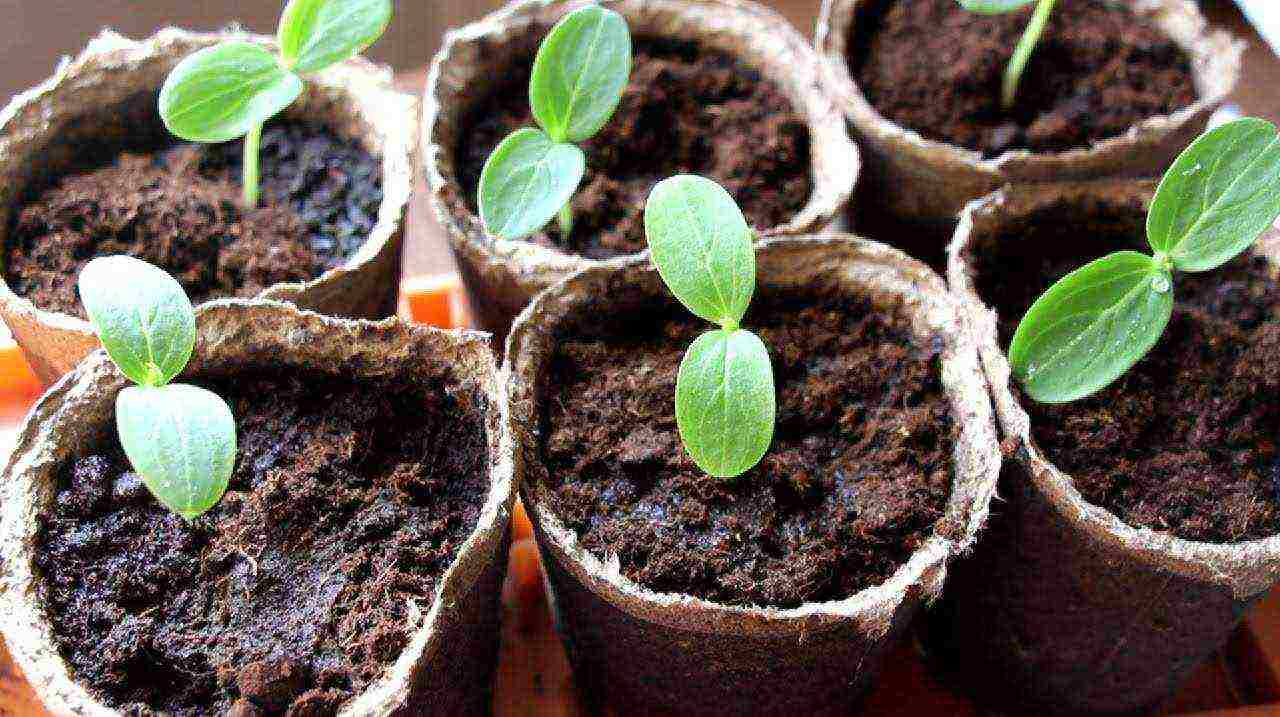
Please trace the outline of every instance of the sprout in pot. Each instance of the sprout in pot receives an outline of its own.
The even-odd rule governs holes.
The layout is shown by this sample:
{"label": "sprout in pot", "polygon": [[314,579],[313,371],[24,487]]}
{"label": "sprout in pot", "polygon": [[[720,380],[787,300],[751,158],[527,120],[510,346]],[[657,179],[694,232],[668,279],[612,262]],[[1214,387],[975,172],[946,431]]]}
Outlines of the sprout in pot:
{"label": "sprout in pot", "polygon": [[540,128],[522,128],[510,134],[494,150],[485,163],[479,180],[478,201],[481,219],[492,234],[505,239],[522,239],[542,229],[553,217],[557,217],[562,238],[571,236],[573,221],[572,197],[585,174],[586,159],[578,144],[594,136],[610,118],[619,103],[631,69],[631,40],[625,19],[615,12],[589,5],[567,15],[555,25],[540,46],[534,60],[528,91],[532,114]]}
{"label": "sprout in pot", "polygon": [[170,383],[186,366],[196,341],[196,321],[192,305],[179,284],[164,271],[129,256],[96,257],[83,269],[78,283],[85,308],[109,356],[123,374],[137,384],[120,391],[116,401],[117,432],[126,456],[153,495],[165,506],[189,521],[208,510],[223,496],[233,469],[236,451],[235,423],[228,405],[214,393],[196,386]]}
{"label": "sprout in pot", "polygon": [[[395,91],[386,71],[353,54],[384,27],[391,3],[338,0],[296,0],[287,6],[281,29],[281,56],[269,52],[270,39],[233,30],[203,35],[170,28],[139,42],[107,32],[36,90],[17,96],[6,111],[11,118],[0,133],[11,148],[0,159],[0,174],[8,191],[3,208],[13,219],[0,228],[4,282],[0,289],[0,313],[43,381],[52,382],[98,345],[75,289],[75,277],[93,256],[124,254],[150,262],[174,276],[195,304],[223,296],[264,296],[330,315],[380,317],[394,311],[399,276],[404,214],[411,190],[417,115],[415,98]],[[209,144],[242,133],[250,140]],[[171,129],[198,142],[179,141]],[[278,114],[263,131],[261,121]]]}
{"label": "sprout in pot", "polygon": [[1116,252],[1085,265],[1054,284],[1032,305],[1015,332],[1009,351],[1010,364],[1029,396],[1038,401],[1059,403],[1077,400],[1098,392],[1119,378],[1155,346],[1173,314],[1175,272],[1203,272],[1219,267],[1252,246],[1258,237],[1280,217],[1280,139],[1274,126],[1263,120],[1247,118],[1228,123],[1201,136],[1180,155],[1163,177],[1147,217],[1147,239],[1154,256],[1130,250]]}
{"label": "sprout in pot", "polygon": [[[483,335],[386,322],[341,320],[270,301],[221,300],[201,307],[196,324],[177,286],[135,260],[115,257],[92,263],[83,278],[84,297],[109,351],[136,387],[96,353],[47,392],[22,429],[4,484],[6,513],[0,521],[0,623],[14,656],[46,707],[55,714],[277,715],[282,714],[485,714],[490,708],[513,486],[505,460],[496,369]],[[183,387],[166,383],[190,355]]]}
{"label": "sprout in pot", "polygon": [[176,66],[159,92],[159,110],[167,128],[177,136],[192,142],[219,143],[243,137],[243,196],[246,207],[256,207],[259,199],[259,154],[264,124],[294,102],[304,90],[303,75],[315,73],[358,54],[381,37],[392,17],[392,0],[290,0],[284,9],[277,29],[278,55],[259,45],[243,41],[226,42],[194,53]]}

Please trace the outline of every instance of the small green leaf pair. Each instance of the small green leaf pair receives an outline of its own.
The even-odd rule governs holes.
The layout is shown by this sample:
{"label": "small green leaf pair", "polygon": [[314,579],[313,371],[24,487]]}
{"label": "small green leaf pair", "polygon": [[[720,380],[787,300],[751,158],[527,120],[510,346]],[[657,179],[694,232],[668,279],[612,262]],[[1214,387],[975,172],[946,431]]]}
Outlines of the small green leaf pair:
{"label": "small green leaf pair", "polygon": [[677,424],[683,443],[697,465],[709,475],[725,478],[740,475],[758,463],[772,441],[776,410],[773,373],[766,347],[756,335],[739,327],[755,289],[755,262],[752,231],[730,194],[715,182],[701,177],[680,174],[656,184],[647,201],[644,218],[651,258],[664,282],[679,301],[694,314],[721,327],[700,336],[687,351],[678,372],[675,404]]}
{"label": "small green leaf pair", "polygon": [[225,492],[235,462],[236,432],[231,410],[220,397],[200,387],[168,383],[186,367],[196,341],[196,322],[192,305],[179,284],[163,270],[126,255],[94,258],[79,274],[79,291],[87,313],[112,361],[136,384],[120,391],[116,403],[117,432],[127,457],[155,497],[168,508],[189,520],[212,508]]}
{"label": "small green leaf pair", "polygon": [[1121,376],[1155,345],[1169,320],[1173,305],[1173,271],[1198,272],[1214,269],[1246,250],[1280,215],[1280,137],[1272,123],[1246,117],[1203,134],[1184,151],[1163,176],[1147,216],[1146,235],[1154,256],[1131,251],[1117,252],[1086,265],[1058,281],[1032,305],[1018,327],[1008,352],[1012,368],[1033,400],[1051,403],[1067,402],[1093,394]]}
{"label": "small green leaf pair", "polygon": [[529,97],[533,115],[541,129],[525,128],[513,132],[496,147],[482,169],[478,194],[480,216],[490,234],[507,239],[519,239],[537,232],[558,214],[563,235],[572,232],[571,200],[585,173],[586,157],[577,144],[595,135],[613,114],[621,98],[631,70],[631,40],[625,19],[615,12],[591,5],[568,14],[554,26],[537,50],[530,80]]}
{"label": "small green leaf pair", "polygon": [[304,87],[301,75],[314,73],[357,54],[377,40],[389,24],[392,13],[391,0],[290,0],[283,12],[278,28],[279,56],[251,42],[231,41],[198,51],[180,62],[170,73],[159,94],[159,110],[168,131],[188,141],[214,143],[245,137],[243,189],[246,206],[257,206],[259,191],[259,149],[263,124],[295,101]]}
{"label": "small green leaf pair", "polygon": [[1005,110],[1013,109],[1022,75],[1042,35],[1057,0],[958,0],[961,6],[970,11],[981,14],[1002,14],[1020,9],[1034,2],[1038,4],[1006,68],[1002,88],[1002,105]]}

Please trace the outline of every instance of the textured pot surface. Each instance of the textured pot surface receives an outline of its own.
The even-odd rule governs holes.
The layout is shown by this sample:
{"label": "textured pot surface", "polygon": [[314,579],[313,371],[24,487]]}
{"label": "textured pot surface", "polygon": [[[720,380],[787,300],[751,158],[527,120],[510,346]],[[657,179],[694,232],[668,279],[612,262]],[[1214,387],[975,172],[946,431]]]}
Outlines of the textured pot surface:
{"label": "textured pot surface", "polygon": [[[526,241],[509,241],[488,236],[478,216],[470,212],[465,197],[476,188],[459,186],[456,146],[470,128],[461,125],[468,110],[483,94],[475,89],[490,76],[508,71],[514,42],[536,28],[549,27],[561,16],[586,4],[590,0],[518,0],[470,25],[448,33],[429,73],[423,107],[422,157],[433,208],[448,237],[471,299],[471,306],[482,326],[502,338],[516,315],[536,293],[577,270],[602,263]],[[601,4],[624,15],[634,37],[646,36],[679,39],[723,51],[776,84],[809,126],[812,191],[807,203],[795,216],[781,226],[759,228],[764,236],[801,234],[819,231],[840,215],[851,193],[860,168],[859,154],[849,138],[842,115],[819,80],[818,59],[808,42],[776,12],[747,0],[607,0]]]}
{"label": "textured pot surface", "polygon": [[[505,574],[514,491],[500,391],[492,355],[482,334],[413,326],[394,319],[376,322],[328,318],[272,300],[215,300],[198,309],[199,341],[185,377],[218,377],[258,370],[315,370],[349,378],[394,378],[401,383],[434,385],[443,375],[462,406],[482,414],[488,438],[490,486],[478,523],[438,583],[429,612],[417,616],[406,648],[380,679],[343,706],[343,714],[488,714],[498,651],[501,583]],[[102,352],[96,352],[55,384],[32,410],[23,426],[0,484],[0,627],[14,659],[48,710],[59,715],[116,715],[74,679],[56,647],[34,567],[37,534],[42,515],[53,508],[58,472],[104,424],[114,422],[115,395],[128,383]]]}
{"label": "textured pot surface", "polygon": [[545,372],[559,340],[571,337],[581,321],[649,309],[673,301],[646,258],[623,260],[581,271],[540,295],[519,317],[509,339],[507,357],[515,472],[532,521],[549,582],[553,609],[578,679],[590,701],[611,703],[622,714],[791,714],[844,713],[870,683],[883,656],[921,607],[940,595],[952,558],[969,547],[985,522],[1000,463],[991,408],[973,344],[962,329],[957,308],[935,273],[889,247],[846,236],[775,238],[759,245],[758,291],[766,294],[829,287],[872,298],[874,304],[888,307],[900,299],[917,335],[943,340],[942,380],[961,432],[954,450],[955,477],[943,521],[950,529],[936,532],[887,581],[839,601],[807,604],[791,609],[731,607],[683,594],[656,593],[623,576],[617,560],[590,554],[547,505],[544,487],[532,483],[530,468],[540,461]]}
{"label": "textured pot surface", "polygon": [[1243,44],[1222,31],[1211,32],[1193,0],[1126,0],[1137,14],[1150,20],[1188,54],[1199,101],[1170,115],[1149,117],[1125,133],[1087,147],[1056,153],[1035,153],[1025,150],[1011,150],[991,159],[955,145],[924,138],[918,132],[888,120],[872,106],[857,83],[846,60],[850,39],[879,0],[823,0],[815,35],[824,78],[841,107],[864,154],[865,168],[860,191],[885,204],[889,213],[920,222],[952,221],[968,202],[1008,184],[1160,175],[1184,147],[1204,130],[1209,119],[1238,82]]}
{"label": "textured pot surface", "polygon": [[[1048,207],[1067,208],[1084,218],[1101,208],[1132,213],[1139,228],[1154,190],[1154,182],[1109,181],[1005,189],[968,206],[949,250],[948,278],[976,341],[993,396],[1002,434],[1016,461],[1007,461],[991,526],[971,557],[957,566],[955,588],[947,593],[949,623],[941,626],[950,653],[975,674],[1001,674],[1000,697],[1064,712],[1119,712],[1151,706],[1167,696],[1226,640],[1247,609],[1280,580],[1280,537],[1223,545],[1190,541],[1124,523],[1116,515],[1085,500],[1068,476],[1051,463],[1031,437],[1031,419],[1011,389],[1011,367],[998,342],[997,315],[978,295],[970,255],[1006,227]],[[1280,235],[1273,232],[1255,248],[1274,263]]]}
{"label": "textured pot surface", "polygon": [[[188,54],[230,38],[272,46],[275,40],[238,31],[194,34],[170,27],[140,42],[104,30],[76,59],[63,62],[51,78],[14,98],[0,114],[0,246],[4,245],[14,215],[31,190],[83,166],[87,152],[108,161],[137,134],[158,135],[164,131],[156,106],[156,95],[171,69]],[[322,123],[339,137],[352,140],[381,161],[383,196],[376,224],[360,249],[345,264],[304,283],[281,284],[269,288],[261,295],[327,314],[374,319],[394,313],[399,281],[405,214],[412,187],[417,137],[417,99],[391,89],[391,71],[355,57],[308,78],[305,92],[282,116]],[[0,281],[0,313],[38,376],[48,385],[69,370],[99,344],[89,323],[71,315],[42,310]]]}

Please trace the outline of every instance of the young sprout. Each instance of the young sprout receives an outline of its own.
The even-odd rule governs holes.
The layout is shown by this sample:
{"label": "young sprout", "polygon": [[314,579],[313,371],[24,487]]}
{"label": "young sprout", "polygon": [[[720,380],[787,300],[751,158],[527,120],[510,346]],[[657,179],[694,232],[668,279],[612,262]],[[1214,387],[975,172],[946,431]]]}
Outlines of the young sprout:
{"label": "young sprout", "polygon": [[1002,86],[1002,106],[1006,111],[1013,108],[1022,74],[1044,31],[1056,0],[958,0],[961,6],[972,12],[990,15],[1007,13],[1024,7],[1034,2],[1038,3],[1030,20],[1006,68]]}
{"label": "young sprout", "polygon": [[1033,400],[1049,403],[1067,402],[1093,394],[1121,376],[1156,344],[1172,314],[1174,271],[1199,272],[1214,269],[1245,251],[1280,215],[1280,138],[1274,125],[1261,119],[1246,118],[1226,124],[1202,135],[1179,156],[1161,180],[1147,216],[1146,235],[1154,256],[1134,251],[1120,251],[1094,261],[1062,278],[1035,301],[1017,328],[1008,354],[1013,370]]}
{"label": "young sprout", "polygon": [[528,98],[539,128],[522,128],[509,135],[495,148],[482,169],[478,192],[478,203],[482,221],[490,233],[504,239],[520,239],[538,231],[557,215],[562,235],[569,236],[573,222],[571,200],[585,173],[585,155],[577,145],[595,135],[615,112],[631,71],[631,40],[625,19],[617,13],[594,5],[581,8],[562,18],[544,38],[534,59]]}
{"label": "young sprout", "polygon": [[128,459],[155,497],[166,507],[190,521],[215,505],[225,492],[234,464],[236,449],[235,423],[228,405],[214,393],[191,385],[169,383],[185,368],[196,342],[196,321],[192,306],[180,285],[163,270],[127,255],[94,258],[79,274],[79,290],[85,309],[113,363],[137,385],[124,388],[116,398],[117,433]]}
{"label": "young sprout", "polygon": [[188,141],[209,143],[224,142],[244,136],[243,189],[245,206],[257,206],[259,194],[259,148],[264,123],[295,101],[303,89],[303,77],[351,57],[375,42],[384,32],[392,16],[392,0],[289,0],[278,25],[278,55],[250,41],[230,41],[195,52],[180,62],[168,76],[159,94],[159,112],[169,132]]}
{"label": "young sprout", "polygon": [[714,182],[700,176],[680,175],[659,182],[648,197],[644,217],[646,235],[654,265],[672,294],[692,313],[719,326],[696,339],[686,352],[678,372],[675,402],[677,425],[684,445],[697,465],[709,475],[722,478],[738,476],[757,464],[771,444],[775,420],[775,392],[772,368],[765,345],[755,334],[739,327],[755,288],[755,263],[752,232],[730,193]]}

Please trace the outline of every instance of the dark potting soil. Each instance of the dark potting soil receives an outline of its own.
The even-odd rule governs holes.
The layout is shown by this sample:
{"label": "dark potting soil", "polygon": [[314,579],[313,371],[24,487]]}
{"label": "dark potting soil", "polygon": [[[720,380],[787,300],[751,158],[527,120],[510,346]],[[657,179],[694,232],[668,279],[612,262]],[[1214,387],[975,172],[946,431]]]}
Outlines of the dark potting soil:
{"label": "dark potting soil", "polygon": [[[723,53],[691,43],[640,37],[634,39],[632,75],[616,112],[599,134],[582,145],[587,158],[587,174],[574,198],[575,223],[570,237],[563,237],[554,221],[544,230],[552,245],[596,260],[644,251],[643,206],[654,183],[678,173],[697,173],[717,180],[734,196],[752,226],[766,230],[790,220],[805,205],[811,193],[809,136],[807,125],[778,87]],[[468,129],[456,151],[459,181],[472,213],[478,212],[476,195],[483,164],[497,144],[515,129],[534,125],[526,91],[536,47],[549,28],[533,28],[527,35],[528,50],[518,52],[511,68],[488,83],[489,95],[478,99],[462,126]]]}
{"label": "dark potting soil", "polygon": [[1007,150],[1063,151],[1119,135],[1148,117],[1169,114],[1197,100],[1189,57],[1151,23],[1137,17],[1125,4],[1099,0],[1060,0],[1022,78],[1015,108],[1005,112],[1000,101],[1004,71],[1034,7],[999,15],[982,15],[964,10],[955,0],[885,0],[860,16],[849,44],[848,66],[878,113],[927,137],[995,156]]}
{"label": "dark potting soil", "polygon": [[777,382],[778,416],[774,442],[760,465],[735,480],[717,480],[700,472],[680,444],[674,417],[674,386],[683,351],[708,325],[676,313],[611,318],[612,332],[562,343],[548,368],[539,481],[551,488],[550,508],[577,532],[585,547],[598,557],[618,555],[624,575],[655,591],[691,594],[721,603],[794,607],[806,602],[841,599],[885,580],[938,529],[952,485],[952,450],[957,432],[940,380],[939,345],[916,345],[902,311],[874,311],[869,301],[819,296],[779,300],[757,297],[744,324],[757,332],[768,346]]}
{"label": "dark potting soil", "polygon": [[240,432],[237,465],[226,496],[210,511],[190,524],[160,506],[129,467],[112,434],[67,466],[59,482],[56,509],[41,528],[37,561],[58,647],[78,678],[108,704],[131,714],[150,714],[144,706],[175,716],[221,714],[236,706],[240,715],[327,715],[382,674],[406,645],[417,615],[427,615],[438,580],[475,526],[487,492],[487,448],[483,421],[442,390],[422,391],[303,373],[285,376],[242,376],[208,386],[230,402]]}
{"label": "dark potting soil", "polygon": [[44,309],[85,317],[75,286],[80,269],[96,255],[129,254],[153,263],[175,275],[194,303],[225,296],[253,296],[275,283],[306,281],[343,262],[361,246],[376,223],[382,197],[380,162],[362,148],[341,139],[325,128],[299,123],[284,123],[266,128],[261,145],[261,204],[246,212],[241,199],[242,141],[209,145],[180,143],[148,153],[122,153],[110,165],[66,177],[31,198],[14,217],[4,261],[5,278],[14,291]]}
{"label": "dark potting soil", "polygon": [[[1070,476],[1086,499],[1111,511],[1128,523],[1170,533],[1188,539],[1222,544],[1280,534],[1280,406],[1274,398],[1280,387],[1280,286],[1271,279],[1264,259],[1245,256],[1215,271],[1175,276],[1175,309],[1164,336],[1149,354],[1119,380],[1093,397],[1065,405],[1045,405],[1020,397],[1032,418],[1032,435],[1052,462]],[[1119,209],[1055,207],[977,249],[978,291],[985,302],[998,308],[1001,346],[1007,348],[1019,321],[1039,294],[1071,270],[1117,249],[1147,251],[1140,208]]]}

